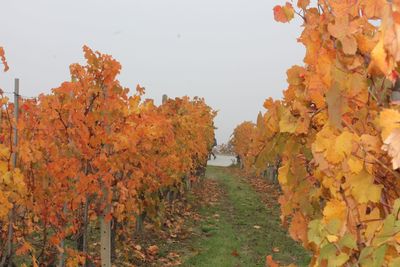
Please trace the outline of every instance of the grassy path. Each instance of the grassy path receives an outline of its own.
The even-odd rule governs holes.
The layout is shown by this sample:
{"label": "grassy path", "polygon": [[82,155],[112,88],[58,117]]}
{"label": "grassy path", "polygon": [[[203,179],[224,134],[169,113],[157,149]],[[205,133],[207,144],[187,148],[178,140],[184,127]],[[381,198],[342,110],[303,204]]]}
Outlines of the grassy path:
{"label": "grassy path", "polygon": [[261,201],[259,196],[245,180],[231,173],[227,168],[219,167],[207,167],[207,179],[212,179],[218,182],[223,192],[218,204],[211,207],[204,208],[200,211],[204,220],[197,226],[200,236],[192,245],[196,255],[187,255],[183,266],[238,267],[265,266],[265,256],[270,254],[274,256],[274,259],[286,264],[295,263],[299,266],[306,266],[309,258],[303,249],[291,239],[282,228],[276,211],[279,207],[267,208]]}

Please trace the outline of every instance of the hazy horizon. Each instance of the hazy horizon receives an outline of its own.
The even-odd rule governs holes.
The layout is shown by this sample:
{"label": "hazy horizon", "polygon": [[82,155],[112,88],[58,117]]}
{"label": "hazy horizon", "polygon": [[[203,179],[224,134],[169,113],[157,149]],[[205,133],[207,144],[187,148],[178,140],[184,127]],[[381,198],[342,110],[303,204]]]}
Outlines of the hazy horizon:
{"label": "hazy horizon", "polygon": [[95,50],[110,54],[122,64],[122,71],[119,77],[121,84],[134,90],[138,83],[146,88],[146,98],[152,98],[159,103],[163,94],[173,97],[186,95],[204,97],[207,103],[219,112],[216,122],[218,143],[226,142],[237,124],[246,120],[255,120],[258,112],[263,110],[262,105],[267,97],[280,98],[282,90],[286,88],[286,71],[290,66],[301,63],[304,52],[302,45],[295,42],[301,30],[299,19],[289,24],[280,24],[274,21],[272,8],[283,1],[255,0],[251,2],[242,0],[198,1],[190,0],[102,1],[63,1],[40,0],[36,1],[12,1],[3,3],[0,21],[4,26],[0,28],[0,45],[4,46],[11,71],[0,75],[0,87],[7,91],[12,91],[14,77],[20,78],[22,96],[35,96],[41,93],[48,93],[62,82],[69,79],[69,64],[77,62],[84,63],[82,48],[85,44]]}

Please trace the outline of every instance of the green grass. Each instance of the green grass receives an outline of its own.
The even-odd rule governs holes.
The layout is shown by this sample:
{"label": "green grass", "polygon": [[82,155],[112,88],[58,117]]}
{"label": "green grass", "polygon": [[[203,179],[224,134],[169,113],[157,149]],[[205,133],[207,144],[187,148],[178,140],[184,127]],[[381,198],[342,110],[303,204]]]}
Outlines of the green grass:
{"label": "green grass", "polygon": [[[219,204],[213,207],[204,208],[199,212],[207,219],[202,221],[199,227],[202,236],[193,243],[195,255],[187,256],[183,266],[215,266],[222,267],[241,266],[245,267],[258,266],[265,266],[265,256],[272,254],[275,260],[285,264],[295,263],[299,266],[307,266],[309,261],[309,257],[302,247],[292,240],[282,228],[276,210],[280,208],[275,205],[272,210],[268,210],[252,187],[239,177],[232,175],[226,168],[216,167],[208,167],[207,172],[207,178],[216,180],[221,186],[226,191]],[[278,248],[280,252],[273,252],[273,248]],[[257,229],[253,226],[258,226],[261,228]],[[219,217],[214,216],[217,213]]]}

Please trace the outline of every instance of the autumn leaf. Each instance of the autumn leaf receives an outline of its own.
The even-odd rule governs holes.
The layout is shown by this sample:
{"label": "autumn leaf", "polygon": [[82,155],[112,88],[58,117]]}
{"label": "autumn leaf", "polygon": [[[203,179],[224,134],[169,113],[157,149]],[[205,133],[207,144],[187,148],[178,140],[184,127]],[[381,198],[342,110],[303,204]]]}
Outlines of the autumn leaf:
{"label": "autumn leaf", "polygon": [[381,73],[385,75],[389,75],[389,73],[393,70],[394,66],[394,62],[392,58],[390,58],[385,48],[383,39],[380,39],[376,46],[374,48],[371,53],[371,61],[369,66],[368,71],[372,73]]}
{"label": "autumn leaf", "polygon": [[16,251],[16,255],[20,256],[21,255],[26,255],[30,250],[31,252],[32,248],[31,244],[25,241],[22,246],[19,247]]}
{"label": "autumn leaf", "polygon": [[3,48],[4,47],[0,47],[0,59],[4,67],[4,72],[8,71],[9,69],[9,67],[7,61],[5,57],[5,52]]}
{"label": "autumn leaf", "polygon": [[374,183],[374,177],[370,174],[364,170],[358,174],[350,174],[346,176],[346,183],[350,189],[351,195],[360,203],[367,203],[370,201],[375,203],[379,202],[381,198],[381,194],[383,186],[382,185],[378,185]]}
{"label": "autumn leaf", "polygon": [[239,257],[240,256],[238,252],[236,251],[238,250],[233,250],[231,254],[231,255],[235,257]]}
{"label": "autumn leaf", "polygon": [[291,85],[298,86],[303,84],[306,71],[303,67],[295,65],[296,66],[291,67],[287,72],[287,82]]}
{"label": "autumn leaf", "polygon": [[309,4],[310,4],[310,0],[298,0],[297,3],[297,5],[299,8],[306,9]]}
{"label": "autumn leaf", "polygon": [[381,29],[385,49],[391,59],[395,62],[400,61],[400,45],[399,47],[400,39],[400,12],[399,14],[400,3],[396,0],[392,5],[386,4],[383,12],[384,12]]}
{"label": "autumn leaf", "polygon": [[285,6],[278,6],[280,5],[275,6],[273,10],[274,14],[274,17],[276,21],[284,23],[289,22],[294,18],[294,11],[293,7],[291,3],[287,2]]}
{"label": "autumn leaf", "polygon": [[340,88],[338,83],[335,83],[331,89],[326,94],[326,100],[328,108],[329,120],[332,126],[333,126],[339,129],[342,129],[342,116],[343,112],[342,107],[343,103]]}
{"label": "autumn leaf", "polygon": [[346,203],[337,199],[333,199],[326,203],[324,210],[323,209],[324,220],[327,224],[331,221],[335,219],[342,221],[345,219],[347,214],[347,210]]}
{"label": "autumn leaf", "polygon": [[382,17],[385,5],[387,4],[387,1],[385,0],[362,0],[361,3],[361,7],[364,15],[369,19],[378,19]]}
{"label": "autumn leaf", "polygon": [[334,24],[329,24],[328,29],[329,33],[336,38],[341,42],[343,48],[343,52],[348,55],[354,55],[357,51],[358,46],[357,45],[357,41],[354,35],[358,30],[358,26],[356,21],[351,22],[348,15],[344,15],[336,18]]}
{"label": "autumn leaf", "polygon": [[353,14],[356,12],[358,5],[358,0],[330,0],[329,3],[330,7],[331,7],[334,14],[337,17],[347,16],[349,14]]}
{"label": "autumn leaf", "polygon": [[157,255],[159,251],[159,249],[157,245],[152,245],[148,247],[147,252],[149,254],[153,256]]}
{"label": "autumn leaf", "polygon": [[279,267],[279,264],[274,261],[271,255],[268,255],[266,258],[267,267]]}
{"label": "autumn leaf", "polygon": [[364,161],[356,157],[352,156],[351,155],[348,159],[347,163],[349,167],[350,171],[356,174],[360,173],[362,170],[364,166]]}
{"label": "autumn leaf", "polygon": [[336,138],[335,142],[334,149],[336,156],[342,159],[349,157],[352,151],[353,147],[353,143],[355,143],[358,141],[358,137],[352,133],[348,131],[344,131]]}
{"label": "autumn leaf", "polygon": [[334,235],[327,235],[327,238],[330,243],[334,243],[338,241],[339,240],[338,236]]}
{"label": "autumn leaf", "polygon": [[291,236],[294,240],[301,241],[305,243],[307,243],[307,224],[307,220],[304,215],[303,216],[300,212],[296,212],[293,216],[289,229],[289,232]]}
{"label": "autumn leaf", "polygon": [[140,86],[141,85],[137,85],[136,90],[137,91],[139,95],[144,95],[145,93],[145,88]]}
{"label": "autumn leaf", "polygon": [[382,129],[381,135],[382,139],[382,140],[386,140],[393,131],[395,129],[400,128],[400,114],[397,110],[391,109],[385,109],[383,110],[382,110],[377,121],[378,126]]}
{"label": "autumn leaf", "polygon": [[397,9],[400,7],[398,3],[394,3],[390,5],[385,3],[383,7],[380,7],[384,10],[380,12],[383,12],[382,19],[382,24],[380,28],[380,34],[379,41],[371,53],[371,62],[369,67],[369,71],[373,73],[381,73],[389,77],[395,67],[396,62],[400,61],[400,49],[399,45],[400,41],[400,16]]}
{"label": "autumn leaf", "polygon": [[400,128],[395,128],[390,135],[384,140],[384,144],[382,147],[383,150],[387,152],[392,159],[392,166],[394,170],[397,170],[400,166]]}
{"label": "autumn leaf", "polygon": [[[269,99],[264,103],[267,112],[258,115],[257,124],[252,128],[250,138],[243,135],[235,142],[246,146],[245,153],[241,154],[245,172],[258,175],[264,173],[267,165],[279,168],[278,181],[282,191],[279,200],[281,207],[281,219],[284,225],[289,227],[290,236],[312,252],[312,265],[342,266],[351,263],[349,259],[356,259],[362,266],[397,266],[400,261],[396,253],[396,244],[400,241],[398,186],[398,174],[391,169],[399,170],[400,164],[400,113],[395,103],[390,101],[396,91],[395,82],[398,78],[400,57],[400,2],[380,0],[331,0],[314,2],[305,0],[293,2],[301,9],[299,15],[303,18],[302,31],[298,39],[305,47],[304,66],[294,66],[287,71],[288,88],[283,91],[284,99],[277,101]],[[274,8],[275,20],[289,22],[282,6]],[[273,261],[271,256],[265,260]]]}
{"label": "autumn leaf", "polygon": [[279,127],[281,132],[293,133],[296,131],[297,125],[296,127],[297,119],[291,114],[290,110],[286,109],[283,112],[281,119],[279,123]]}

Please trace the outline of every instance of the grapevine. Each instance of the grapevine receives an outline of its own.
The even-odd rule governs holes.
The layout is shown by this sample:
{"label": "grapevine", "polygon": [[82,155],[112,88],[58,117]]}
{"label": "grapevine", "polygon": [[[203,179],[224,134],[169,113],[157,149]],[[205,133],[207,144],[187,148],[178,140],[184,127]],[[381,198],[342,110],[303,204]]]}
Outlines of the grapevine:
{"label": "grapevine", "polygon": [[[191,99],[187,97],[171,99],[158,106],[151,100],[142,100],[145,90],[139,85],[133,94],[116,80],[122,66],[110,56],[96,52],[85,46],[83,50],[86,61],[86,65],[74,64],[70,66],[71,80],[63,83],[49,94],[43,94],[34,99],[20,99],[20,119],[16,121],[11,112],[14,105],[6,97],[1,97],[0,192],[0,259],[3,264],[17,260],[33,266],[53,266],[64,262],[66,266],[75,266],[89,262],[100,263],[99,253],[90,249],[89,230],[102,223],[112,225],[111,234],[112,242],[126,242],[134,237],[137,221],[146,216],[157,220],[165,193],[171,191],[182,193],[186,190],[186,180],[195,182],[201,174],[198,170],[204,168],[214,136],[213,120],[216,114],[201,98]],[[12,128],[17,126],[19,134],[18,147],[12,147]],[[17,168],[11,168],[11,155],[18,151]],[[6,248],[11,242],[13,250],[9,254]],[[14,230],[11,236],[7,230],[10,225]]]}
{"label": "grapevine", "polygon": [[[237,152],[245,163],[244,167],[247,172],[260,174],[271,164],[279,164],[279,183],[283,192],[280,198],[282,223],[288,226],[291,237],[304,245],[314,255],[310,266],[400,266],[400,194],[399,151],[400,116],[398,104],[398,75],[400,23],[399,19],[400,1],[373,1],[364,0],[338,1],[334,0],[318,1],[315,5],[306,0],[298,0],[295,7],[290,2],[274,8],[275,20],[285,23],[291,21],[297,14],[303,21],[303,31],[298,39],[306,48],[303,66],[294,66],[287,71],[288,86],[282,100],[265,100],[264,107],[268,110],[258,118],[256,125],[247,136],[240,133],[249,129],[248,123],[239,124],[234,133],[233,143]],[[272,258],[267,258],[272,265]]]}

